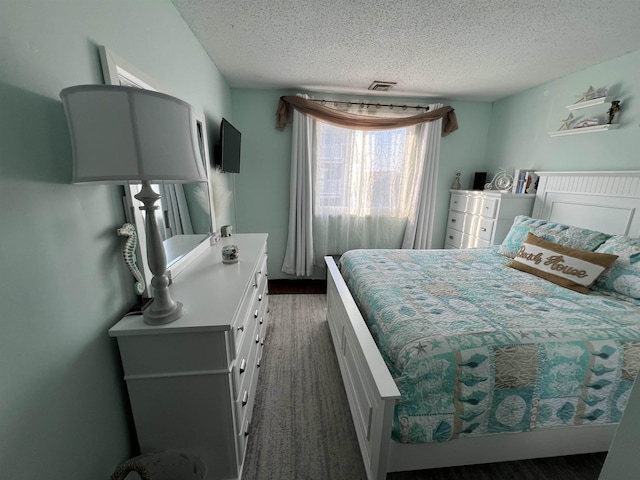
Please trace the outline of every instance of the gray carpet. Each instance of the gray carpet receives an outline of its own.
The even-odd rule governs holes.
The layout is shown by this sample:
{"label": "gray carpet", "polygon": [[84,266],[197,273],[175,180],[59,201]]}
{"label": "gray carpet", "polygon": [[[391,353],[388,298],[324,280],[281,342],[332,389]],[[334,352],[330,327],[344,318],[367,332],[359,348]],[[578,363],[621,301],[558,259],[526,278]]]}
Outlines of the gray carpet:
{"label": "gray carpet", "polygon": [[[366,478],[338,366],[325,317],[325,295],[314,294],[304,295],[270,295],[270,317],[257,391],[251,433],[249,437],[243,476],[243,480],[297,479],[314,480],[357,480]],[[553,458],[388,474],[387,480],[504,480],[521,479],[596,480],[606,454],[593,454]]]}

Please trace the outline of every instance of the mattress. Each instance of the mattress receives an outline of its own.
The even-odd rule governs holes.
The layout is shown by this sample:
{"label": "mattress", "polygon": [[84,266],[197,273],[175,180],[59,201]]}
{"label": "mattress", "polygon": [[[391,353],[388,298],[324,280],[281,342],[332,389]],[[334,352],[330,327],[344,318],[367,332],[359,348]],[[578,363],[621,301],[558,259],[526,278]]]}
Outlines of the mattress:
{"label": "mattress", "polygon": [[340,270],[361,312],[402,395],[395,408],[392,436],[395,440],[404,443],[442,442],[461,437],[595,424],[618,423],[640,366],[640,307],[603,295],[577,293],[506,265],[510,259],[499,255],[496,247],[482,249],[452,250],[356,250],[345,253],[340,260]]}

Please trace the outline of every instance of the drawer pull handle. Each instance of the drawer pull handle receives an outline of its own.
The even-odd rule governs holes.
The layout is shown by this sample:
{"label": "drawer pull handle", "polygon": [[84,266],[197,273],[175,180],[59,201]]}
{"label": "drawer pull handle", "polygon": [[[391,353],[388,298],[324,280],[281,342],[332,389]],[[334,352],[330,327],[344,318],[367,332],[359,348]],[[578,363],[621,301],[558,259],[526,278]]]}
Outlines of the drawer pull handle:
{"label": "drawer pull handle", "polygon": [[456,222],[456,219],[451,219],[451,222],[454,223]]}
{"label": "drawer pull handle", "polygon": [[249,434],[249,426],[250,426],[248,422],[245,428],[244,435],[246,438]]}
{"label": "drawer pull handle", "polygon": [[483,228],[482,226],[481,231],[486,232],[487,230],[484,226]]}
{"label": "drawer pull handle", "polygon": [[236,329],[239,331],[244,331],[244,325],[243,325],[239,327]]}
{"label": "drawer pull handle", "polygon": [[258,368],[260,368],[261,359],[260,357],[257,361],[256,366]]}
{"label": "drawer pull handle", "polygon": [[240,366],[239,373],[241,374],[245,372],[246,368],[246,359],[243,358]]}
{"label": "drawer pull handle", "polygon": [[254,313],[254,318],[257,318],[259,316],[259,312],[257,308]]}
{"label": "drawer pull handle", "polygon": [[242,401],[242,405],[244,408],[248,402],[248,392],[246,389],[243,394]]}
{"label": "drawer pull handle", "polygon": [[455,238],[451,235],[449,235],[449,239],[453,240]]}
{"label": "drawer pull handle", "polygon": [[262,345],[263,347],[264,343],[265,340],[263,336],[260,343],[261,347]]}
{"label": "drawer pull handle", "polygon": [[260,319],[260,325],[262,325],[264,320],[264,316],[263,315]]}
{"label": "drawer pull handle", "polygon": [[261,293],[258,297],[258,301],[261,302],[262,300],[262,295]]}
{"label": "drawer pull handle", "polygon": [[483,207],[486,209],[484,210],[489,210],[489,207],[487,206]]}
{"label": "drawer pull handle", "polygon": [[259,338],[260,340],[259,334],[257,335],[256,336],[255,342],[258,343],[259,343]]}

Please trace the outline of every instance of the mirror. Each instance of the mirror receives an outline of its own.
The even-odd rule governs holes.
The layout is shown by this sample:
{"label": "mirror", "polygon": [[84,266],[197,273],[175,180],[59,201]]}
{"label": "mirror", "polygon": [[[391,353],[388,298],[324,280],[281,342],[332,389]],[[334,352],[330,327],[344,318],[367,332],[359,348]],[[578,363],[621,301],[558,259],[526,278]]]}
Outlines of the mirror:
{"label": "mirror", "polygon": [[[172,279],[178,276],[183,269],[210,245],[212,234],[217,229],[212,202],[210,182],[198,182],[186,184],[162,183],[152,186],[161,196],[161,206],[156,213],[158,224],[162,233],[165,253],[167,260],[167,272]],[[137,87],[172,94],[104,46],[100,46],[99,50],[103,73],[106,84]],[[125,185],[125,195],[124,199],[127,221],[135,225],[138,234],[137,255],[138,266],[145,277],[146,290],[143,295],[149,297],[151,273],[147,263],[146,240],[143,212],[138,208],[141,204],[134,196],[140,191],[141,185]],[[198,132],[202,158],[208,173],[209,151],[203,112],[198,114]]]}

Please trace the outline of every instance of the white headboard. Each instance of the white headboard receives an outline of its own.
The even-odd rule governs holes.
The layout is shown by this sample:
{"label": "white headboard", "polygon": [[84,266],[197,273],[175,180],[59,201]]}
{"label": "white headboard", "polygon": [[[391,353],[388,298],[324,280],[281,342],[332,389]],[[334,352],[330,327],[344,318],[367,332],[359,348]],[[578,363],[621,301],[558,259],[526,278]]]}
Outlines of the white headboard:
{"label": "white headboard", "polygon": [[625,235],[640,238],[640,171],[579,171],[577,172],[536,172],[540,177],[532,217],[550,220],[556,222],[595,230],[611,234]]}

